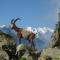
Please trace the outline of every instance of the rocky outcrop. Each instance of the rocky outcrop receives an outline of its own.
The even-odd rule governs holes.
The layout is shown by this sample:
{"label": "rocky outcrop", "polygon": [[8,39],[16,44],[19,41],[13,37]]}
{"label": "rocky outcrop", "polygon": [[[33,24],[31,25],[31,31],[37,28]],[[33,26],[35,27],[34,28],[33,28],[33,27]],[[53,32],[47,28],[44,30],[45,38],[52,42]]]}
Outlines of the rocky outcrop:
{"label": "rocky outcrop", "polygon": [[[34,60],[37,60],[38,59],[38,55],[40,55],[40,52],[37,53],[34,52],[34,49],[32,49],[30,47],[26,47],[24,44],[20,44],[21,45],[15,46],[16,44],[15,44],[13,37],[10,36],[11,36],[1,31],[0,31],[0,60],[4,59],[3,60],[6,59],[6,60],[9,60],[9,58],[12,51],[12,54],[16,52],[16,53],[19,53],[17,55],[19,59],[23,59],[23,58],[26,58],[26,60],[33,60],[34,59]],[[16,48],[16,51],[15,51],[15,48]],[[7,53],[9,51],[9,53]],[[14,48],[14,47],[16,47]],[[11,55],[11,56],[13,56]],[[35,57],[37,57],[35,58]],[[17,60],[19,60],[17,59]],[[10,54],[9,53],[10,53]],[[13,58],[13,57],[12,57]]]}
{"label": "rocky outcrop", "polygon": [[2,46],[5,45],[15,45],[14,39],[9,35],[5,33],[1,32],[0,33],[0,50],[2,50]]}
{"label": "rocky outcrop", "polygon": [[[23,44],[21,44],[16,47],[17,48],[16,50],[18,54],[18,57],[20,60],[25,59],[25,60],[60,60],[60,13],[59,13],[59,19],[55,27],[55,29],[51,37],[51,41],[48,48],[44,49],[42,51],[37,53],[34,51],[34,49],[29,48],[25,47]],[[14,39],[9,35],[2,32],[0,32],[0,51],[2,51],[0,54],[1,56],[3,55],[3,58],[5,58],[5,55],[3,54],[5,52],[6,56],[7,59],[6,60],[10,60],[8,59],[10,57],[6,53],[5,51],[2,51],[2,47],[3,45],[12,45],[12,46],[15,45]],[[21,54],[19,55],[19,54]],[[1,54],[2,54],[2,55]],[[21,55],[21,56],[20,55]],[[8,57],[8,58],[7,58]],[[1,58],[0,59],[1,59]]]}
{"label": "rocky outcrop", "polygon": [[8,54],[4,51],[0,51],[0,60],[9,60],[9,58]]}
{"label": "rocky outcrop", "polygon": [[56,48],[51,48],[43,49],[43,50],[39,59],[40,60],[60,60],[60,48],[59,50],[56,46]]}
{"label": "rocky outcrop", "polygon": [[41,55],[39,59],[40,60],[60,60],[60,12],[59,15],[59,19],[55,27],[55,29],[51,37],[51,41],[49,45],[49,48],[43,49],[41,53]]}
{"label": "rocky outcrop", "polygon": [[15,47],[16,45],[14,40],[13,37],[12,38],[9,34],[3,33],[5,32],[0,31],[0,60],[9,60],[9,56],[10,57],[6,51],[8,50],[12,50],[14,52]]}
{"label": "rocky outcrop", "polygon": [[51,37],[51,41],[49,46],[52,47],[56,47],[60,48],[60,12],[59,15],[59,19],[55,27],[55,29]]}

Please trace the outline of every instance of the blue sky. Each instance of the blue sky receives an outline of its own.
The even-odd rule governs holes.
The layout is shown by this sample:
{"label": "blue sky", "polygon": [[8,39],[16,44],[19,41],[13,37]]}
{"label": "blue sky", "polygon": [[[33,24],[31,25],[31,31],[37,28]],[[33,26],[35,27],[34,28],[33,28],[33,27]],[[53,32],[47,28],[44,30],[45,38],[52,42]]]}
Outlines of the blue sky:
{"label": "blue sky", "polygon": [[19,17],[20,18],[21,16],[21,21],[19,21],[17,22],[17,26],[25,27],[29,26],[36,27],[42,27],[46,26],[51,28],[55,28],[54,27],[56,23],[57,19],[56,16],[57,18],[57,12],[58,12],[60,7],[58,6],[60,6],[59,3],[60,1],[58,0],[0,0],[0,25],[4,25],[2,24],[8,25],[10,22],[12,18],[16,18]]}

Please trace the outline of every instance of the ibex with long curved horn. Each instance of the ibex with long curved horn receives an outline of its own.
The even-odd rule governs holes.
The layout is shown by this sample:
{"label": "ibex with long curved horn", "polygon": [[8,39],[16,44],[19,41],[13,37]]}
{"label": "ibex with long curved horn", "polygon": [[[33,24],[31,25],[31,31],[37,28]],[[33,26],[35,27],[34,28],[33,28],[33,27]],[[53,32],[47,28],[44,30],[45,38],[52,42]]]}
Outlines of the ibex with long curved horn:
{"label": "ibex with long curved horn", "polygon": [[18,28],[15,23],[16,23],[17,20],[22,20],[18,18],[14,20],[13,18],[11,21],[11,26],[12,24],[11,28],[14,29],[17,34],[17,36],[19,39],[19,43],[21,43],[21,38],[24,38],[28,40],[29,42],[30,44],[31,42],[31,48],[33,45],[34,49],[35,47],[33,40],[35,38],[35,34],[32,32],[26,30],[22,28]]}

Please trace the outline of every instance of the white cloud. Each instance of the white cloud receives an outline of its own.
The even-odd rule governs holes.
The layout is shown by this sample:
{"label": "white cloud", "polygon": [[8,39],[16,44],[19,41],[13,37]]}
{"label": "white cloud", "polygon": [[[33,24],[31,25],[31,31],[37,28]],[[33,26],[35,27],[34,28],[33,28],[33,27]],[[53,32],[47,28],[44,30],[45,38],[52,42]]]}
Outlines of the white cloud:
{"label": "white cloud", "polygon": [[0,25],[0,28],[3,28],[7,25]]}
{"label": "white cloud", "polygon": [[36,34],[36,38],[40,38],[38,39],[43,40],[45,41],[50,39],[51,35],[52,34],[54,30],[50,28],[46,27],[36,27],[38,28],[31,27],[27,27],[26,30],[31,31]]}
{"label": "white cloud", "polygon": [[41,27],[37,28],[38,32],[42,32],[40,33],[45,34],[47,31],[46,27],[40,28]]}
{"label": "white cloud", "polygon": [[33,33],[32,27],[27,27],[28,32],[29,31],[32,31]]}
{"label": "white cloud", "polygon": [[31,31],[35,33],[42,33],[44,36],[47,32],[51,32],[51,34],[54,30],[50,28],[46,27],[42,27],[41,29],[41,27],[35,28],[31,27],[27,27],[26,30]]}

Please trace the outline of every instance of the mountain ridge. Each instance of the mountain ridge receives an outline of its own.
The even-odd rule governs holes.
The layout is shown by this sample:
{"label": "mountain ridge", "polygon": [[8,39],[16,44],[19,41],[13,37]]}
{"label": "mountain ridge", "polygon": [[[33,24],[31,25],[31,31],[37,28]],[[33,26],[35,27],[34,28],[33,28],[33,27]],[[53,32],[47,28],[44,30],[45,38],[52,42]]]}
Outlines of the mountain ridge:
{"label": "mountain ridge", "polygon": [[[36,34],[36,39],[35,37],[34,43],[36,44],[36,48],[40,49],[39,48],[39,47],[43,48],[44,47],[46,47],[49,41],[47,38],[48,34],[46,36],[46,33],[48,33],[52,34],[53,31],[54,30],[47,27],[39,28],[41,27],[36,28],[32,27],[27,27],[23,29],[26,29],[24,30],[31,31]],[[0,31],[1,31],[12,36],[15,40],[16,43],[17,41],[17,46],[19,44],[18,37],[17,39],[16,34],[13,30],[12,31],[10,26],[3,25],[1,26],[0,27]],[[23,39],[22,41],[24,44],[24,41],[29,44],[28,41]],[[49,37],[50,37],[50,36],[49,35]],[[41,46],[42,46],[43,47],[41,47]]]}

